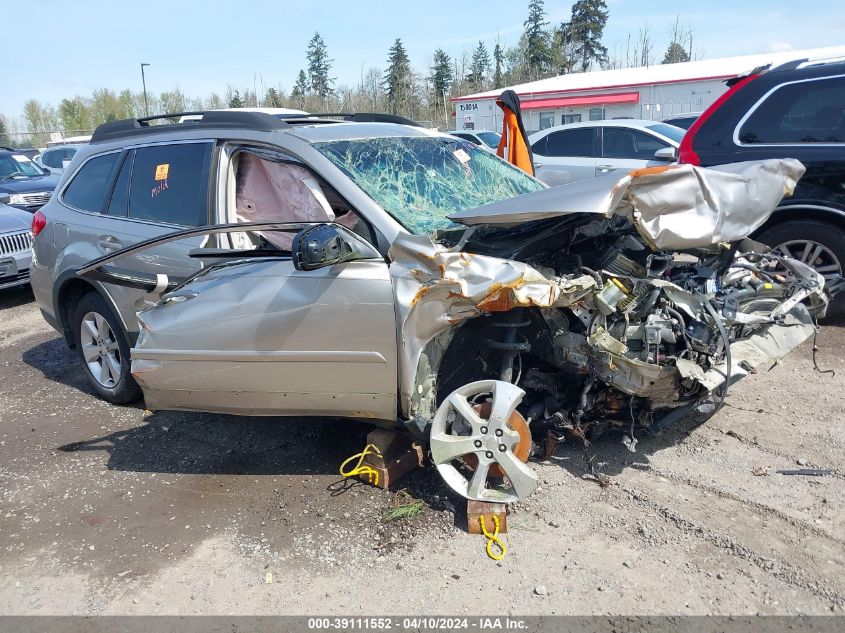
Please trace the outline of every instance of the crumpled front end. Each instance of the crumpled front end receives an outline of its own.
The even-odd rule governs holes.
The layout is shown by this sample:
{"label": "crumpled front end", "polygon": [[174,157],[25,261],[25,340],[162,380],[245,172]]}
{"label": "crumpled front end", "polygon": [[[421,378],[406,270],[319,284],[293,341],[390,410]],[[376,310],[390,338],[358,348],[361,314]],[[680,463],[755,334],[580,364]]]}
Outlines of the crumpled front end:
{"label": "crumpled front end", "polygon": [[656,431],[688,416],[709,417],[723,402],[728,386],[757,367],[773,363],[815,333],[815,320],[826,308],[823,277],[804,264],[769,252],[766,247],[743,238],[764,223],[783,195],[794,187],[804,168],[796,161],[766,161],[710,170],[686,166],[637,171],[613,181],[576,188],[586,212],[554,212],[550,200],[563,194],[556,190],[527,195],[525,223],[514,210],[519,198],[460,215],[476,228],[437,243],[426,237],[402,237],[393,245],[391,270],[401,327],[400,392],[402,409],[417,422],[432,419],[431,452],[447,483],[467,498],[512,502],[530,493],[537,483],[529,468],[511,457],[527,432],[549,451],[571,435],[586,443],[613,428],[623,432],[626,445],[634,451],[640,429]]}

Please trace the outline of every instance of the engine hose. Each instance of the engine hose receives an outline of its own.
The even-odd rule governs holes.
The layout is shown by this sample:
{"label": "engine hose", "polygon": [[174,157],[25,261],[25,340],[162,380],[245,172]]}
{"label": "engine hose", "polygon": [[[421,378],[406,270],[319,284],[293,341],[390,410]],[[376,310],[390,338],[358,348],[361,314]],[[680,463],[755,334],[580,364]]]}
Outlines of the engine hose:
{"label": "engine hose", "polygon": [[595,279],[597,283],[598,288],[601,289],[604,285],[604,281],[598,272],[590,268],[581,265],[580,270],[589,275]]}

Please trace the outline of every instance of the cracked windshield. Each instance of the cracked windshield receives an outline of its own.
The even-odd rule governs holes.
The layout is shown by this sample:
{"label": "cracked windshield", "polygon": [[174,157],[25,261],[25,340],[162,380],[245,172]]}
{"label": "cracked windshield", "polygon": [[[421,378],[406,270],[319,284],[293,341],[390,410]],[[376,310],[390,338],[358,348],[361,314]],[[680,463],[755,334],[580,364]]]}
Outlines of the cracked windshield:
{"label": "cracked windshield", "polygon": [[395,137],[314,143],[315,147],[354,180],[358,186],[413,233],[424,234],[454,225],[447,217],[460,211],[542,189],[543,185],[494,155],[463,141],[449,138],[433,137]]}

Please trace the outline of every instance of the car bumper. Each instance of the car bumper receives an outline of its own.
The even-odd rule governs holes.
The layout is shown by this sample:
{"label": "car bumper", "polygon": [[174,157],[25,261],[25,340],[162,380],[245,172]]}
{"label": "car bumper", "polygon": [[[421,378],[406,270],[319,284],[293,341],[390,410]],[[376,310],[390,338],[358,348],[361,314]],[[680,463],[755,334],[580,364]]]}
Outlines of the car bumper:
{"label": "car bumper", "polygon": [[30,282],[30,268],[32,260],[32,254],[28,252],[26,253],[0,257],[0,289],[4,289],[27,284]]}

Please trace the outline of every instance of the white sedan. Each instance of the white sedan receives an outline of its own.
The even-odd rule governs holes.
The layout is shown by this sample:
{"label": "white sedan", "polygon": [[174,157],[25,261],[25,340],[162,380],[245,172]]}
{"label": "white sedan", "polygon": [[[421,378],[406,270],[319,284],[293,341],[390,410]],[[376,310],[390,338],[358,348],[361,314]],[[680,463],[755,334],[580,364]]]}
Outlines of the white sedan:
{"label": "white sedan", "polygon": [[674,162],[685,130],[662,122],[631,119],[615,119],[562,125],[539,131],[529,136],[529,141],[533,154],[536,177],[551,186],[589,179],[620,169],[628,170]]}

